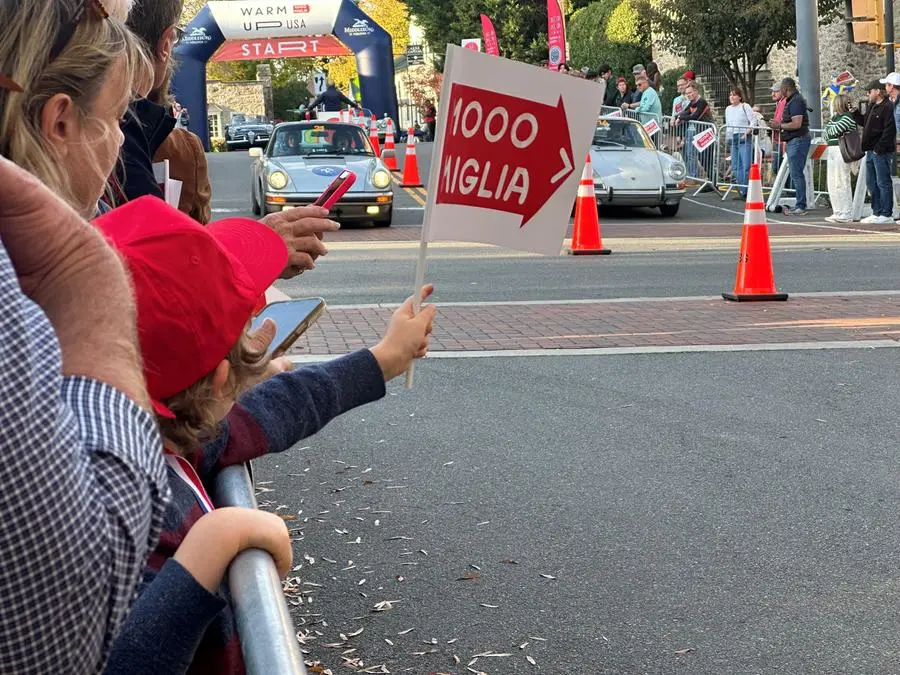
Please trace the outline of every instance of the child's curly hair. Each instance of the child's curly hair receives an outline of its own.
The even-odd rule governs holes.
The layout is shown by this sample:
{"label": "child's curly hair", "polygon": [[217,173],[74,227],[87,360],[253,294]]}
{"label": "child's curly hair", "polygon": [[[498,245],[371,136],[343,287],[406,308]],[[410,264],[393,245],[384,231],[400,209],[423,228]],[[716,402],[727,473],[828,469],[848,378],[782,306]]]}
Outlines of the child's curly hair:
{"label": "child's curly hair", "polygon": [[[211,373],[185,390],[163,402],[175,415],[174,419],[157,417],[162,436],[184,450],[188,451],[215,437],[221,421],[216,418],[216,408],[217,400],[212,393],[212,375]],[[256,351],[249,344],[249,323],[248,327],[226,358],[230,365],[226,394],[237,397],[263,375],[270,361],[270,356],[264,351]]]}

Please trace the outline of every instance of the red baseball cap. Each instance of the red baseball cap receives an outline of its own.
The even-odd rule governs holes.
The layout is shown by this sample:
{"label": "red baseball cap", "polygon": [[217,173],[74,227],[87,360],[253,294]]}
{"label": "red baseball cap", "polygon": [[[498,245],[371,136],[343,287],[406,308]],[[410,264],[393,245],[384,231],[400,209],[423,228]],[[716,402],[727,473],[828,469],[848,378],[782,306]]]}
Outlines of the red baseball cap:
{"label": "red baseball cap", "polygon": [[137,323],[147,385],[157,413],[170,419],[175,415],[160,402],[185,390],[211,373],[233,348],[243,333],[260,297],[279,276],[288,261],[288,251],[281,237],[264,224],[250,219],[232,218],[221,220],[204,227],[158,198],[147,195],[98,217],[94,222],[122,255],[130,271],[137,305]]}

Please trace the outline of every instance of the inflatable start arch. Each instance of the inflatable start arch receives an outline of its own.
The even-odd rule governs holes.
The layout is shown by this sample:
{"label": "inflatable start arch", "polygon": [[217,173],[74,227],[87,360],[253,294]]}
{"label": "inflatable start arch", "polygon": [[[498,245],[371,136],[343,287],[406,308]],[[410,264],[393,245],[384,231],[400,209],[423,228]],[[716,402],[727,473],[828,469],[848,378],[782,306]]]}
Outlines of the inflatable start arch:
{"label": "inflatable start arch", "polygon": [[188,25],[175,50],[179,66],[172,83],[173,92],[180,103],[190,110],[190,130],[197,134],[208,149],[206,78],[206,63],[226,40],[231,41],[302,37],[332,34],[356,54],[362,105],[380,117],[386,114],[397,121],[397,100],[394,79],[393,51],[391,36],[367,15],[351,0],[218,0],[209,2]]}

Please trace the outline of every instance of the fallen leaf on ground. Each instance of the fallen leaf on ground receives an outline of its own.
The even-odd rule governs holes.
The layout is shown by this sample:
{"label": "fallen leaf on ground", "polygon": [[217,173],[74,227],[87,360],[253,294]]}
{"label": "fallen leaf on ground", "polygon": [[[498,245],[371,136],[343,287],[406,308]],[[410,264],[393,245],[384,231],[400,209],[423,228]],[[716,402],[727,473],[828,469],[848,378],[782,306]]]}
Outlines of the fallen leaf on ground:
{"label": "fallen leaf on ground", "polygon": [[685,649],[680,649],[675,651],[674,653],[679,656],[688,654],[689,653],[696,651],[695,648],[683,648]]}

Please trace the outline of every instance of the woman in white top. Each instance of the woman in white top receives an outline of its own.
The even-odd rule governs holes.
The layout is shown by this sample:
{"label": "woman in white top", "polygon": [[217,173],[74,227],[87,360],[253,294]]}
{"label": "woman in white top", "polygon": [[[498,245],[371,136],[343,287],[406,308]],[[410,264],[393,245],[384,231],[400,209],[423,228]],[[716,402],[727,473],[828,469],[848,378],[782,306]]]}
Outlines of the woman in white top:
{"label": "woman in white top", "polygon": [[758,126],[759,121],[752,109],[744,100],[743,94],[740,89],[736,88],[730,91],[730,105],[725,109],[726,137],[730,140],[732,168],[734,184],[738,187],[739,195],[734,199],[741,200],[746,199],[750,165],[752,161],[753,149],[753,129]]}

